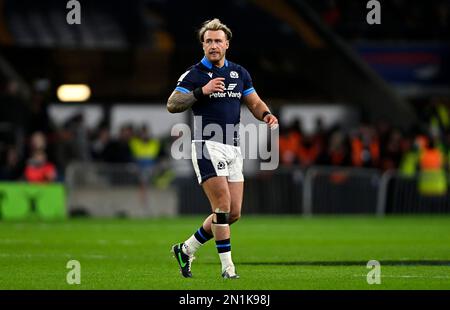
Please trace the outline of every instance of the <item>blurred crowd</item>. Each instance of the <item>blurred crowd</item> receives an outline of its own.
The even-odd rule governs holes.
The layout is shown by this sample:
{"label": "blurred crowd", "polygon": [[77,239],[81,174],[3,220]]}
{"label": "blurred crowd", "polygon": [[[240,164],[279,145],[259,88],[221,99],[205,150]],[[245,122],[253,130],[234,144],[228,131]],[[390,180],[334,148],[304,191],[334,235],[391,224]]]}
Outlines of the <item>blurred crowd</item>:
{"label": "blurred crowd", "polygon": [[[0,180],[26,180],[32,182],[64,181],[64,174],[68,165],[73,162],[100,162],[120,164],[135,163],[139,167],[143,184],[149,182],[155,166],[160,162],[167,162],[173,137],[158,139],[153,136],[150,128],[143,124],[125,124],[113,135],[107,121],[101,123],[97,129],[89,131],[82,113],[76,113],[59,126],[54,125],[48,114],[47,101],[44,93],[35,90],[28,107],[17,94],[18,86],[8,83],[0,94],[0,137]],[[375,168],[384,171],[391,169],[397,169],[406,175],[413,175],[420,169],[433,166],[448,172],[450,164],[450,127],[449,102],[448,98],[434,98],[419,106],[420,121],[414,128],[404,131],[382,121],[375,124],[363,123],[353,128],[344,128],[338,124],[326,128],[320,118],[316,120],[316,127],[313,133],[305,133],[300,118],[289,124],[282,124],[279,141],[281,166],[306,168],[313,165],[324,165]]]}
{"label": "blurred crowd", "polygon": [[20,145],[8,145],[2,155],[2,166],[0,166],[0,180],[25,180],[31,182],[63,181],[65,170],[71,162],[102,162],[116,164],[136,163],[141,171],[150,171],[164,154],[163,145],[164,141],[154,138],[146,125],[134,126],[130,124],[122,126],[117,136],[112,136],[109,127],[103,126],[93,131],[88,130],[84,123],[82,114],[77,114],[68,120],[62,127],[48,133],[41,131],[35,131],[25,139],[24,149],[20,151]]}
{"label": "blurred crowd", "polygon": [[101,162],[122,164],[135,162],[144,174],[151,170],[160,159],[164,157],[166,141],[153,138],[149,128],[143,124],[127,124],[121,127],[117,135],[112,135],[108,123],[102,123],[96,130],[89,130],[87,126],[82,113],[76,113],[68,119],[60,126],[55,125],[48,114],[48,101],[44,93],[34,89],[30,102],[26,102],[17,94],[18,88],[14,82],[4,84],[0,94],[0,180],[19,180],[35,182],[63,181],[66,168],[71,162]]}
{"label": "blurred crowd", "polygon": [[421,157],[429,150],[437,151],[440,163],[438,165],[448,170],[450,163],[450,127],[449,104],[448,99],[442,98],[435,98],[420,111],[421,118],[420,123],[407,131],[396,128],[385,122],[381,121],[375,124],[364,123],[355,128],[343,128],[338,124],[326,130],[320,118],[316,120],[316,127],[313,133],[305,133],[302,128],[301,120],[297,119],[281,129],[279,144],[281,165],[289,167],[295,166],[305,168],[314,165],[324,165],[375,168],[384,171],[392,169],[398,169],[405,174],[414,174],[422,166]]}

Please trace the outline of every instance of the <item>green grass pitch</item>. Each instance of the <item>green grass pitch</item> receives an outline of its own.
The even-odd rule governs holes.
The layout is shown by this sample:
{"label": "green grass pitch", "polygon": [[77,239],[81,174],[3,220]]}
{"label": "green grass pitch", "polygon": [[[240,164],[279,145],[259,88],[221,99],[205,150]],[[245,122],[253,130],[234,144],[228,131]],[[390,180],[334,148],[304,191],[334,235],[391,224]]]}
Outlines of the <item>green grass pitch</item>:
{"label": "green grass pitch", "polygon": [[[232,251],[237,270],[242,279],[226,280],[220,278],[220,262],[212,241],[198,251],[192,269],[195,278],[185,279],[180,275],[175,261],[169,252],[172,244],[184,240],[198,228],[202,221],[201,217],[183,217],[171,219],[129,220],[113,219],[109,220],[79,219],[53,223],[31,222],[0,222],[0,289],[161,289],[165,290],[190,289],[298,290],[309,289],[450,289],[450,216],[410,216],[377,218],[373,217],[342,217],[330,216],[306,218],[295,216],[245,216],[232,227]],[[81,285],[69,285],[66,281],[67,270],[66,265],[73,258],[81,263]],[[378,260],[381,264],[381,284],[369,285],[366,280],[368,260]]]}

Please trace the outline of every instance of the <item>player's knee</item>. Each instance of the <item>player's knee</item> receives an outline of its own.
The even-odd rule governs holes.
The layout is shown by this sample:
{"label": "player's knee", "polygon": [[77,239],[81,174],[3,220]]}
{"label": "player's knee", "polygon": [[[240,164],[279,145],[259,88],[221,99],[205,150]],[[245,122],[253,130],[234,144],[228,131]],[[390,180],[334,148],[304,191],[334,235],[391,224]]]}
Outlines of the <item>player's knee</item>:
{"label": "player's knee", "polygon": [[239,212],[231,212],[229,218],[229,223],[232,224],[236,222],[240,219],[241,215],[241,213]]}
{"label": "player's knee", "polygon": [[230,209],[231,207],[230,203],[230,199],[229,195],[223,194],[225,195],[221,195],[215,199],[217,201],[212,205],[214,206],[214,210],[212,211],[219,210],[219,212],[228,213],[230,213]]}

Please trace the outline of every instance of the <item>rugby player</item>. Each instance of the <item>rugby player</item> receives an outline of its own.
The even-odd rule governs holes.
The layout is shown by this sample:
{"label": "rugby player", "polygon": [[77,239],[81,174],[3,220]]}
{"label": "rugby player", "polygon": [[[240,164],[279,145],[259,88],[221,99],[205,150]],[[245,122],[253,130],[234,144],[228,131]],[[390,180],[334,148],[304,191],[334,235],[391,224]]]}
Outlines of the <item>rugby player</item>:
{"label": "rugby player", "polygon": [[[255,118],[268,124],[270,128],[276,128],[278,121],[258,95],[253,86],[251,76],[245,68],[226,59],[226,52],[229,47],[232,36],[231,30],[217,18],[204,22],[197,35],[203,47],[204,55],[200,62],[189,68],[179,79],[176,87],[169,98],[167,104],[168,112],[177,113],[192,109],[194,116],[194,137],[192,141],[192,161],[197,178],[210,202],[212,214],[207,217],[200,228],[184,242],[173,245],[172,251],[179,265],[181,273],[184,277],[192,277],[191,265],[195,252],[210,239],[214,238],[221,263],[221,274],[223,278],[239,279],[231,255],[230,225],[240,219],[243,194],[243,160],[239,144],[239,130],[229,130],[230,126],[235,129],[239,125],[241,102],[245,103]],[[213,135],[205,134],[207,125],[214,125],[222,131],[221,135]]]}

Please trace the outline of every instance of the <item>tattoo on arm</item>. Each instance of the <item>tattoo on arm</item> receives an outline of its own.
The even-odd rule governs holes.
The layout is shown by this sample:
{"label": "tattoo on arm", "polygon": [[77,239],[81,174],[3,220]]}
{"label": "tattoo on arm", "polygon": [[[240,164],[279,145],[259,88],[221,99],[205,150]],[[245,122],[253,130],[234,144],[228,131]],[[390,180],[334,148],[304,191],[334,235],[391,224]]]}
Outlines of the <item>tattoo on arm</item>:
{"label": "tattoo on arm", "polygon": [[194,96],[193,92],[185,93],[174,91],[169,98],[167,102],[167,108],[169,112],[174,113],[179,113],[185,111],[191,107],[197,100]]}

